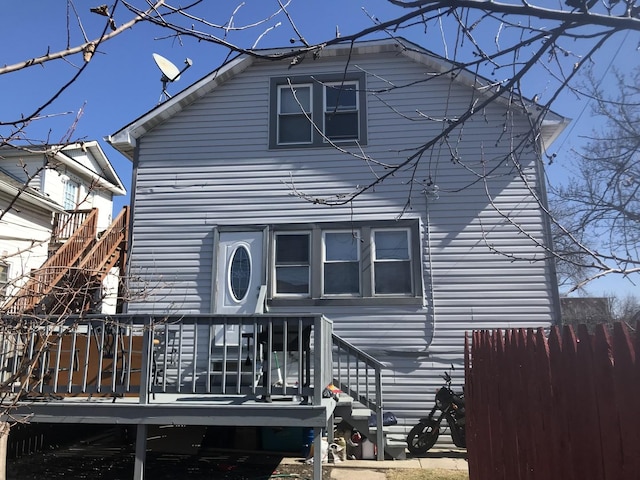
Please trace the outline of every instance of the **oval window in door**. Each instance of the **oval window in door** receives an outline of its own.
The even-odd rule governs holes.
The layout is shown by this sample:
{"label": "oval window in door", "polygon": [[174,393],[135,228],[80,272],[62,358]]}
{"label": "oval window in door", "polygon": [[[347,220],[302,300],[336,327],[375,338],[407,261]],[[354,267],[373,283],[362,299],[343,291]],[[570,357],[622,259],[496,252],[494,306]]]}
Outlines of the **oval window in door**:
{"label": "oval window in door", "polygon": [[238,246],[232,255],[229,266],[229,282],[231,294],[234,299],[239,302],[245,298],[249,289],[251,274],[251,261],[249,253],[245,246]]}

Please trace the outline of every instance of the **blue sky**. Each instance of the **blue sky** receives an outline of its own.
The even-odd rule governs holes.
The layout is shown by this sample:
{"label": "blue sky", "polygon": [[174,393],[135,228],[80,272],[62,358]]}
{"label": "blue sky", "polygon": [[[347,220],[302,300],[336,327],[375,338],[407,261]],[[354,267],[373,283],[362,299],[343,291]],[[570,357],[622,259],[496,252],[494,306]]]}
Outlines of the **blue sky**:
{"label": "blue sky", "polygon": [[[113,133],[156,105],[161,95],[160,74],[152,58],[152,53],[159,53],[180,67],[188,56],[194,65],[184,73],[180,81],[168,86],[169,93],[174,94],[208,73],[224,61],[227,52],[220,47],[186,38],[181,40],[162,38],[167,35],[156,28],[141,24],[102,45],[79,80],[44,112],[50,116],[29,125],[28,138],[56,143],[65,137],[79,110],[83,111],[73,134],[73,139],[99,139]],[[4,4],[0,31],[1,65],[10,64],[64,48],[67,43],[67,0],[23,0]],[[293,0],[288,10],[299,29],[310,43],[331,39],[338,28],[343,36],[371,26],[371,15],[382,20],[401,14],[403,10],[391,6],[384,0]],[[75,73],[78,58],[50,63],[0,77],[1,109],[0,120],[4,121],[29,114]],[[569,158],[571,150],[580,146],[595,126],[587,104],[573,95],[565,94],[554,105],[555,112],[575,120],[550,150],[558,154],[557,159],[547,171],[551,182],[561,181],[571,174]],[[594,68],[597,77],[604,76],[604,86],[615,87],[605,74],[615,67],[625,71],[639,64],[638,35],[619,34],[595,57]],[[280,16],[252,29],[230,33],[230,40],[250,47],[267,28],[273,28],[261,38],[258,47],[289,46],[289,39],[295,35],[285,17]],[[439,54],[451,56],[457,53],[451,35],[455,28],[446,23],[440,28],[414,28],[397,33]],[[97,6],[102,1],[73,0],[82,17],[82,30],[71,14],[71,44],[80,43],[83,30],[90,39],[97,38],[104,27],[105,18],[88,12],[89,8]],[[252,24],[277,8],[277,0],[247,0],[235,15],[235,26]],[[209,17],[224,23],[238,6],[238,0],[204,1],[200,10]],[[524,88],[526,95],[540,95],[542,100],[551,92],[551,83],[545,70],[539,69],[525,81]],[[103,147],[126,186],[130,188],[132,164],[103,141]],[[590,290],[595,294],[632,291],[629,282],[611,278],[593,285]],[[488,44],[497,42],[495,26],[485,27],[481,24],[474,34]],[[116,12],[116,22],[125,21],[124,9],[121,5]],[[117,208],[129,202],[127,198],[117,200]],[[506,28],[500,40],[507,41],[509,32]],[[551,0],[545,0],[552,7],[558,5]]]}

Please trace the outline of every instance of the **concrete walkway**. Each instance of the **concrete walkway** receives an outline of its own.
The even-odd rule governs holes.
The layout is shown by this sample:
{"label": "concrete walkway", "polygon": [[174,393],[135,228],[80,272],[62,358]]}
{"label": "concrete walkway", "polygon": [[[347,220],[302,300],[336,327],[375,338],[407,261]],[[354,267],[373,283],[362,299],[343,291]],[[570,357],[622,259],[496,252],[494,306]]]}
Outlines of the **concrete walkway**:
{"label": "concrete walkway", "polygon": [[[436,450],[428,453],[425,457],[402,460],[387,460],[383,461],[369,460],[349,460],[335,464],[334,463],[326,464],[331,470],[331,478],[337,480],[386,480],[386,474],[380,470],[411,469],[430,469],[457,470],[468,472],[468,466],[464,450]],[[301,459],[284,458],[281,463],[299,463]]]}

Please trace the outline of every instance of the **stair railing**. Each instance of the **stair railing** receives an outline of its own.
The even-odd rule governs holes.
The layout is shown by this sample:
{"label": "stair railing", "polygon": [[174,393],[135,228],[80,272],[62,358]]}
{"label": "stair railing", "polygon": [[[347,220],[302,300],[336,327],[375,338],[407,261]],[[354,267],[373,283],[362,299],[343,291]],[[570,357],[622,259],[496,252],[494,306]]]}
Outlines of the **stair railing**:
{"label": "stair railing", "polygon": [[33,271],[29,279],[9,301],[2,308],[3,312],[12,315],[28,312],[37,306],[54,288],[79,259],[95,239],[97,231],[98,209],[93,209],[83,223],[73,234],[40,268]]}
{"label": "stair railing", "polygon": [[364,405],[375,413],[377,429],[377,460],[384,460],[384,450],[385,442],[383,426],[382,372],[384,365],[376,359],[335,334],[333,334],[334,358],[334,378],[333,383],[350,396]]}
{"label": "stair railing", "polygon": [[117,263],[118,258],[115,254],[119,247],[124,247],[123,243],[127,237],[129,218],[129,210],[126,205],[117,217],[103,233],[89,252],[83,258],[77,268],[96,276],[96,281],[101,282],[107,274],[110,269]]}

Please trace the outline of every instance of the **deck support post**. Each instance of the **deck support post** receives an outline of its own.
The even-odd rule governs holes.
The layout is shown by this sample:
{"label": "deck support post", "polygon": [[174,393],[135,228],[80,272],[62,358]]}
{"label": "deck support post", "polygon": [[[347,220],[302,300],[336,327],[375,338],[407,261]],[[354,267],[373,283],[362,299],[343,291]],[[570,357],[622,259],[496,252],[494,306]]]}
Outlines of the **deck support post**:
{"label": "deck support post", "polygon": [[133,480],[144,480],[144,476],[146,459],[147,433],[147,424],[138,424],[136,432],[135,457],[134,472],[134,476]]}
{"label": "deck support post", "polygon": [[313,467],[313,480],[322,480],[322,463],[323,459],[322,444],[322,428],[314,427],[314,444]]}

